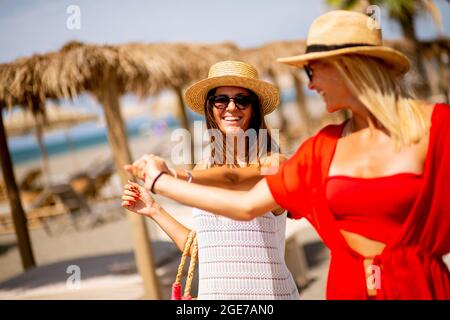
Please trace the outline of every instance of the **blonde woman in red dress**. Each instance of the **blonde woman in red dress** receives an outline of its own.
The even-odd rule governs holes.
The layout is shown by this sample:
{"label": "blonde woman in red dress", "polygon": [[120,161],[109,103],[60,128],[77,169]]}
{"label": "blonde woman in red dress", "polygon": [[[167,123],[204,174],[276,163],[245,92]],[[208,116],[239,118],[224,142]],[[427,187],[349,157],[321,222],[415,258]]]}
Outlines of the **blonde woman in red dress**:
{"label": "blonde woman in red dress", "polygon": [[332,253],[327,288],[327,299],[450,299],[450,273],[442,258],[450,251],[450,155],[450,107],[443,104],[434,104],[413,99],[403,85],[402,78],[411,65],[402,53],[382,45],[381,30],[373,27],[376,22],[359,12],[333,11],[320,16],[313,23],[308,34],[306,54],[279,59],[283,63],[305,68],[310,79],[309,88],[318,92],[322,96],[328,111],[351,110],[351,118],[341,124],[327,126],[305,142],[275,175],[269,175],[248,191],[235,191],[184,183],[164,174],[164,164],[161,159],[151,156],[145,158],[146,185],[159,194],[187,204],[238,220],[250,220],[278,206],[286,208],[294,219],[306,218],[311,222]]}

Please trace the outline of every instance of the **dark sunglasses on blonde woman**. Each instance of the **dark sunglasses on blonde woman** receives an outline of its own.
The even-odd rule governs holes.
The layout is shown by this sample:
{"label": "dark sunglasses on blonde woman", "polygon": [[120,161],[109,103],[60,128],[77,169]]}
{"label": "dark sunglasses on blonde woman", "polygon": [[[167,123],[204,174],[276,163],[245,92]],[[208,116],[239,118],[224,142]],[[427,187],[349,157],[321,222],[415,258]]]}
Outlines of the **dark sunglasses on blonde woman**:
{"label": "dark sunglasses on blonde woman", "polygon": [[313,71],[309,65],[305,65],[304,68],[304,70],[310,82],[312,81],[313,75]]}
{"label": "dark sunglasses on blonde woman", "polygon": [[211,96],[209,99],[210,105],[213,106],[218,109],[224,109],[229,105],[230,101],[233,101],[238,109],[240,110],[244,110],[248,108],[252,103],[253,101],[253,97],[249,95],[239,95],[235,97],[229,97],[225,95],[219,95],[215,96]]}

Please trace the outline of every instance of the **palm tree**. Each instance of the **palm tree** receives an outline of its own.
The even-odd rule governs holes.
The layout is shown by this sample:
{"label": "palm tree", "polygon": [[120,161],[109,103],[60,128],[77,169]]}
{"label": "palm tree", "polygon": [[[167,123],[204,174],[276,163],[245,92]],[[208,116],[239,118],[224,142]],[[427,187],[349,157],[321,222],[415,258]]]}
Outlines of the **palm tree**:
{"label": "palm tree", "polygon": [[328,5],[342,9],[355,10],[366,12],[368,5],[377,5],[386,8],[390,17],[399,22],[404,36],[412,45],[414,49],[412,59],[417,71],[416,75],[418,80],[415,89],[420,96],[425,97],[430,94],[430,88],[422,58],[422,48],[417,36],[415,25],[415,21],[418,16],[423,13],[430,14],[437,27],[439,34],[442,23],[442,19],[438,8],[433,0],[327,0]]}

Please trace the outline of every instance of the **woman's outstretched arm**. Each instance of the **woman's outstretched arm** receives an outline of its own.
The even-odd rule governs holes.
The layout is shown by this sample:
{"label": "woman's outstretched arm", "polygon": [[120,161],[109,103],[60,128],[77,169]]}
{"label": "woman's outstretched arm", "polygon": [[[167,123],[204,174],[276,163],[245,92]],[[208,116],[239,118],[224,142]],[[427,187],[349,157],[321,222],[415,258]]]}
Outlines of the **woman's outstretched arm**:
{"label": "woman's outstretched arm", "polygon": [[[258,167],[231,168],[223,166],[221,167],[217,167],[201,170],[195,170],[191,172],[192,176],[192,182],[202,185],[213,186],[235,190],[248,190],[263,178]],[[187,172],[183,170],[177,171],[177,178],[187,181],[189,180],[189,176]]]}
{"label": "woman's outstretched arm", "polygon": [[[276,167],[288,159],[283,155],[278,153],[274,153],[260,159],[260,165],[252,165],[248,167],[240,168],[230,168],[225,166],[209,168],[210,169],[201,169],[201,165],[197,165],[193,171],[177,170],[175,175],[174,170],[170,169],[165,163],[161,163],[161,169],[182,180],[187,181],[189,180],[189,172],[192,176],[192,182],[201,185],[212,186],[234,190],[249,190],[264,177],[265,172],[271,168]],[[143,170],[144,162],[141,158],[132,165],[126,165],[125,169],[135,176],[143,180]]]}
{"label": "woman's outstretched arm", "polygon": [[163,159],[149,155],[142,158],[145,165],[140,167],[142,171],[137,173],[140,176],[145,178],[145,188],[189,206],[196,207],[205,210],[237,220],[250,220],[267,212],[274,210],[278,207],[270,191],[265,179],[260,180],[257,184],[248,191],[238,191],[215,187],[204,186],[193,183],[189,183],[173,177],[167,174],[165,163]]}
{"label": "woman's outstretched arm", "polygon": [[187,205],[215,213],[236,220],[251,220],[268,212],[276,209],[279,207],[273,198],[265,179],[260,180],[253,188],[248,191],[238,191],[225,189],[214,187],[203,186],[196,184],[190,184],[186,182],[175,179],[165,174],[160,177],[155,185],[154,189],[156,193]]}

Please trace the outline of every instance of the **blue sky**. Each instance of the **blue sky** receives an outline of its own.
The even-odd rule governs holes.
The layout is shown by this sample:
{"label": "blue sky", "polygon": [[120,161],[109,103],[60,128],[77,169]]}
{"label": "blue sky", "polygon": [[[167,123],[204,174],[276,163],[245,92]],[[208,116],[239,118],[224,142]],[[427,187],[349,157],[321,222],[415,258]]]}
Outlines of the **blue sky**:
{"label": "blue sky", "polygon": [[[85,1],[79,0],[33,0],[0,0],[0,63],[7,62],[19,57],[59,49],[66,41],[75,40],[94,43],[106,43],[115,44],[134,41],[155,42],[172,42],[177,41],[210,42],[233,41],[242,46],[256,46],[273,40],[301,39],[306,37],[308,28],[314,18],[330,9],[323,0],[314,1],[308,0],[230,0],[226,1],[206,0],[156,0],[146,1],[130,0],[126,1],[112,0]],[[70,30],[65,26],[69,15],[66,11],[69,5],[77,5],[81,12],[81,28],[77,30]],[[418,22],[419,36],[423,38],[433,37],[436,31],[429,17],[421,17]],[[436,0],[443,16],[443,30],[446,35],[450,37],[450,5],[444,0]],[[382,22],[385,38],[395,38],[400,36],[399,27],[382,14]]]}

